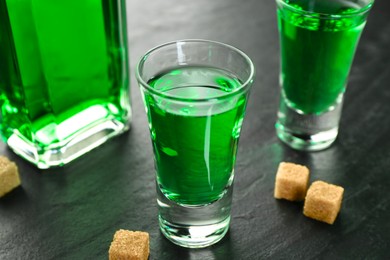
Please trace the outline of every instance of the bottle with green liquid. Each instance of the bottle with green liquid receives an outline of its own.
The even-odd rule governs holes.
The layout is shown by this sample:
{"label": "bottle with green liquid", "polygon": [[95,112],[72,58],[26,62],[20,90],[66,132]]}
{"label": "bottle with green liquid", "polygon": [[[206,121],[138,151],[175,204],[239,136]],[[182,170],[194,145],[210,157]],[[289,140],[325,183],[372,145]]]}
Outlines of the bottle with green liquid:
{"label": "bottle with green liquid", "polygon": [[0,127],[1,136],[11,149],[24,158],[41,168],[64,165],[101,144],[107,140],[127,130],[131,119],[131,113],[129,93],[129,73],[126,28],[126,13],[125,0],[0,0],[0,104],[1,108]]}

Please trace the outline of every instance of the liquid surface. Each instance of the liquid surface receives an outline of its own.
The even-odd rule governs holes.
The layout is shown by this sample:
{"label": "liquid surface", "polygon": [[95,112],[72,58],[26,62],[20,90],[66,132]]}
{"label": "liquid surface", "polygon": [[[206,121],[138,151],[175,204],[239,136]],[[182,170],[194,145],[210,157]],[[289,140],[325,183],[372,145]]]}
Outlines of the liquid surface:
{"label": "liquid surface", "polygon": [[[221,101],[210,102],[204,107],[192,105],[179,105],[178,102],[170,101],[146,93],[145,97],[147,106],[156,163],[157,175],[157,180],[161,190],[167,198],[181,204],[190,205],[204,205],[219,199],[233,180],[233,169],[235,161],[238,141],[246,104],[246,93]],[[181,97],[202,98],[221,96],[242,85],[237,78],[223,71],[211,68],[193,67],[184,67],[161,74],[149,81],[149,85],[157,89],[163,90],[167,95],[173,95]]]}
{"label": "liquid surface", "polygon": [[[282,92],[289,106],[306,114],[320,114],[331,109],[338,102],[346,87],[348,75],[350,70],[358,41],[365,24],[366,14],[334,19],[320,19],[320,14],[307,16],[280,5],[278,9],[278,14],[281,48],[281,78]],[[322,1],[286,0],[285,2],[300,10],[337,15],[354,13],[362,7],[352,2],[338,0],[328,1]]]}
{"label": "liquid surface", "polygon": [[362,8],[369,3],[369,0],[338,0],[284,0],[284,2],[294,7],[299,10],[304,10],[310,12],[326,14],[335,14],[335,15],[352,13],[357,11]]}
{"label": "liquid surface", "polygon": [[84,128],[109,119],[114,119],[122,123],[127,120],[129,106],[126,100],[128,88],[127,67],[127,55],[121,27],[119,22],[120,10],[125,10],[120,1],[89,1],[69,0],[65,1],[35,0],[16,1],[10,0],[0,0],[0,84],[2,112],[1,128],[2,136],[6,141],[13,133],[43,149],[69,141]]}

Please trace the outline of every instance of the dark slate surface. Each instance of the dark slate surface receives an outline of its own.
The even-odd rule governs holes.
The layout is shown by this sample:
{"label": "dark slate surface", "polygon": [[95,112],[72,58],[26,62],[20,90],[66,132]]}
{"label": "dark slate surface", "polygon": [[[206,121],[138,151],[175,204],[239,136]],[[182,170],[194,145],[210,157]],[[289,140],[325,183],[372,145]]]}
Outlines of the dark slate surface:
{"label": "dark slate surface", "polygon": [[[332,147],[322,152],[306,153],[291,150],[277,140],[274,129],[279,92],[278,81],[278,40],[274,1],[200,0],[140,1],[130,0],[128,6],[132,72],[139,57],[150,47],[172,40],[190,38],[204,38],[228,43],[245,51],[254,61],[257,68],[257,75],[241,137],[237,163],[231,227],[226,237],[219,243],[206,249],[191,250],[178,247],[167,241],[158,230],[152,151],[145,114],[133,73],[131,85],[134,116],[131,131],[113,140],[63,168],[45,171],[38,170],[9,151],[4,144],[0,144],[0,153],[9,156],[19,164],[23,186],[0,200],[0,259],[107,259],[109,245],[116,230],[120,228],[148,231],[151,236],[151,259],[308,259],[312,258],[335,259],[389,259],[390,255],[390,87],[390,1],[378,0],[373,8],[359,46],[352,71],[346,96],[339,138]],[[273,198],[274,174],[280,161],[290,161],[307,165],[312,169],[311,181],[319,179],[345,186],[345,195],[341,213],[333,226],[314,221],[303,216],[301,203],[278,201]]]}

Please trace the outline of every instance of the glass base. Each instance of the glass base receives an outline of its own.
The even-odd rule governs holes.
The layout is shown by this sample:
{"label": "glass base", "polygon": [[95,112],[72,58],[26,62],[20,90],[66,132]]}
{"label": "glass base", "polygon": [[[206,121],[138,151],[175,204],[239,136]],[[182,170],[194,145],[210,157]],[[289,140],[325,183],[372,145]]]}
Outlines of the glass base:
{"label": "glass base", "polygon": [[318,133],[319,134],[311,135],[297,134],[288,130],[290,129],[285,129],[284,126],[277,123],[276,126],[276,132],[279,139],[292,148],[297,150],[306,151],[317,151],[325,149],[329,147],[335,140],[337,136],[338,130],[337,128],[331,130]]}
{"label": "glass base", "polygon": [[[62,166],[77,158],[105,142],[109,139],[122,133],[129,129],[129,123],[120,121],[113,117],[108,116],[92,122],[75,132],[67,138],[43,147],[44,146],[31,142],[17,132],[14,133],[8,138],[7,143],[10,148],[17,154],[28,161],[34,164],[41,169],[46,169],[51,167]],[[129,117],[128,122],[130,122],[130,115]]]}
{"label": "glass base", "polygon": [[281,97],[280,106],[278,113],[278,119],[275,126],[277,135],[279,139],[294,149],[305,151],[318,151],[327,148],[336,140],[338,133],[338,126],[341,114],[342,104],[342,95],[333,107],[331,107],[329,111],[325,112],[318,115],[314,114],[304,114],[296,110],[289,107],[286,103],[283,97]]}
{"label": "glass base", "polygon": [[183,247],[192,248],[203,248],[214,244],[221,240],[227,232],[229,227],[230,221],[230,217],[219,223],[210,225],[200,226],[192,226],[176,225],[165,220],[160,216],[159,217],[160,229],[166,238],[175,244]]}
{"label": "glass base", "polygon": [[164,236],[173,243],[183,247],[192,248],[201,248],[209,246],[216,243],[222,239],[229,229],[233,185],[227,188],[222,198],[210,204],[201,206],[186,206],[180,205],[166,198],[158,187],[157,189],[159,212],[159,219],[160,229]]}

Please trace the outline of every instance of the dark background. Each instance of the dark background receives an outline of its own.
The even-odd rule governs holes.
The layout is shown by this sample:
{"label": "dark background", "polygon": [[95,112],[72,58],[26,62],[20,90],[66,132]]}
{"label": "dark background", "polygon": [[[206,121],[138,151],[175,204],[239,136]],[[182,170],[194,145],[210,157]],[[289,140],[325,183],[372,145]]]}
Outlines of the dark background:
{"label": "dark background", "polygon": [[[63,168],[41,171],[14,155],[4,144],[0,144],[0,153],[8,156],[19,165],[23,185],[0,200],[0,259],[107,259],[109,246],[115,231],[121,228],[147,231],[151,234],[150,259],[308,259],[312,258],[335,259],[390,259],[390,87],[390,1],[377,0],[372,10],[359,45],[351,73],[340,126],[339,138],[331,148],[320,152],[308,153],[294,151],[283,145],[275,136],[274,125],[278,103],[279,46],[274,1],[246,0],[175,0],[163,1],[159,0],[141,1],[132,0],[128,2],[129,43],[131,51],[133,119],[131,131],[114,139]],[[253,87],[240,142],[237,161],[231,227],[225,238],[217,244],[205,249],[186,249],[173,245],[163,237],[158,228],[152,150],[145,114],[134,75],[134,66],[143,53],[149,49],[164,42],[188,38],[200,38],[220,41],[240,48],[252,58],[257,69],[257,77]],[[334,225],[328,225],[306,218],[302,213],[302,204],[275,200],[273,196],[275,172],[281,160],[305,164],[311,169],[311,182],[318,179],[344,186],[345,191],[342,209]]]}

